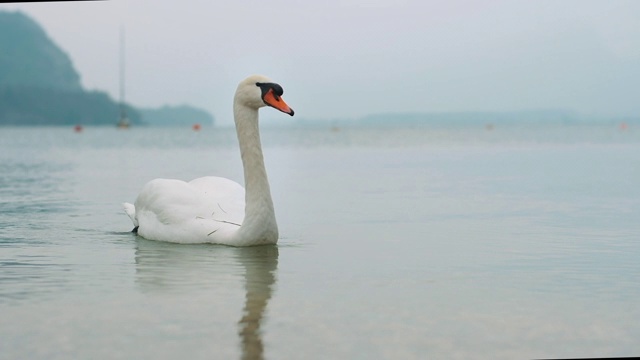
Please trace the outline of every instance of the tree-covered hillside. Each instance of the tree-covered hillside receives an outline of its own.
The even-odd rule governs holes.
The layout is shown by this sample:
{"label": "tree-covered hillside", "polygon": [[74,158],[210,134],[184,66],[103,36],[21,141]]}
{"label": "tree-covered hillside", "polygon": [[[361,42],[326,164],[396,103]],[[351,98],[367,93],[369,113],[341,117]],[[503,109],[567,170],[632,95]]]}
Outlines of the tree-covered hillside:
{"label": "tree-covered hillside", "polygon": [[[0,125],[49,125],[96,124],[115,125],[119,117],[118,104],[104,92],[84,90],[80,83],[80,77],[67,54],[51,41],[43,29],[34,21],[21,12],[0,12]],[[141,118],[138,112],[128,107],[128,117],[133,124],[141,123]]]}
{"label": "tree-covered hillside", "polygon": [[67,54],[55,45],[40,26],[21,12],[0,12],[0,86],[4,87],[17,86],[46,88],[73,91],[81,91],[80,78]]}
{"label": "tree-covered hillside", "polygon": [[[115,125],[119,115],[119,107],[106,93],[94,91],[90,92],[84,91],[67,91],[34,87],[15,87],[0,87],[0,124],[9,125],[72,125],[76,124],[93,125]],[[130,119],[134,119],[135,123],[140,123],[140,114],[134,109],[127,105],[127,113]]]}

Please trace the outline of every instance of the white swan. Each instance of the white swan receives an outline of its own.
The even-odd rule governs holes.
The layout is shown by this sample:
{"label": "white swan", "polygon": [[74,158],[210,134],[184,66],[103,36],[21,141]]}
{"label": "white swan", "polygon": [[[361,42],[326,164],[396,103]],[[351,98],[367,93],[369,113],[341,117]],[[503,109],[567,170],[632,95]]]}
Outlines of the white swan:
{"label": "white swan", "polygon": [[169,179],[156,179],[149,182],[143,187],[135,202],[135,206],[129,203],[123,203],[124,209],[134,224],[134,232],[147,239],[180,243],[212,243],[236,246],[247,246],[276,243],[278,239],[278,230],[263,157],[259,133],[258,109],[267,105],[293,116],[294,112],[281,97],[283,91],[282,87],[263,76],[253,75],[239,83],[234,98],[234,116],[243,165],[246,190],[236,182],[225,178],[209,176],[196,179],[189,182]]}

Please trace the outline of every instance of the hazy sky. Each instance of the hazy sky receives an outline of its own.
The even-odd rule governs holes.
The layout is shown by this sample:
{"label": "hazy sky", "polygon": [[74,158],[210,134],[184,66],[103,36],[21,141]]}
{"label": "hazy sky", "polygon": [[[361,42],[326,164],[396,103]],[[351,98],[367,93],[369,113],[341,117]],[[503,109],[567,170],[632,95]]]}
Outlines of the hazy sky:
{"label": "hazy sky", "polygon": [[[86,88],[104,90],[118,98],[118,41],[120,24],[126,28],[127,101],[138,106],[151,107],[186,103],[205,108],[214,114],[220,124],[232,124],[231,102],[237,83],[247,75],[259,73],[269,76],[284,87],[286,100],[301,118],[333,118],[356,117],[377,112],[505,110],[563,108],[587,114],[610,115],[640,115],[640,1],[541,0],[447,1],[403,0],[354,0],[336,1],[252,0],[220,2],[208,0],[111,0],[91,2],[0,4],[0,10],[21,9],[41,24],[53,40],[69,54]],[[282,115],[264,111],[265,117]]]}

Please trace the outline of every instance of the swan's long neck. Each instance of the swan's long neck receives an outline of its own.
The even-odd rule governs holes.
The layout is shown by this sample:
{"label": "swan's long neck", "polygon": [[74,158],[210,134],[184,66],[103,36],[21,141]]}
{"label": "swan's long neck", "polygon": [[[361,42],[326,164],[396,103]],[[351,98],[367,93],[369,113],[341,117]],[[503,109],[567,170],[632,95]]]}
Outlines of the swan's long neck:
{"label": "swan's long neck", "polygon": [[245,190],[245,217],[238,234],[242,239],[256,244],[265,243],[275,243],[278,238],[278,232],[270,189],[264,162],[259,132],[258,115],[258,110],[235,103],[234,108],[234,116],[244,172]]}

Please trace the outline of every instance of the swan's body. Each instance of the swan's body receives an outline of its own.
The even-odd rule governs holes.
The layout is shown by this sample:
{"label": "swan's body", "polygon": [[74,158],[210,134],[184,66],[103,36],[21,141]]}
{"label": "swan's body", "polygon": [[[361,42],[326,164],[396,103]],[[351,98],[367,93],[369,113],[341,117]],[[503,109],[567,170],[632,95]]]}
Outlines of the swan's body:
{"label": "swan's body", "polygon": [[199,178],[188,182],[170,179],[155,179],[144,185],[134,204],[124,203],[124,209],[132,221],[138,234],[146,239],[182,243],[213,243],[237,246],[246,246],[277,243],[278,237],[278,230],[261,148],[258,123],[258,108],[268,105],[291,115],[294,113],[280,97],[283,89],[263,76],[252,76],[239,83],[234,99],[234,116],[243,165],[246,190],[239,184],[229,179],[211,176]]}

